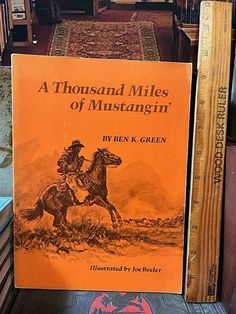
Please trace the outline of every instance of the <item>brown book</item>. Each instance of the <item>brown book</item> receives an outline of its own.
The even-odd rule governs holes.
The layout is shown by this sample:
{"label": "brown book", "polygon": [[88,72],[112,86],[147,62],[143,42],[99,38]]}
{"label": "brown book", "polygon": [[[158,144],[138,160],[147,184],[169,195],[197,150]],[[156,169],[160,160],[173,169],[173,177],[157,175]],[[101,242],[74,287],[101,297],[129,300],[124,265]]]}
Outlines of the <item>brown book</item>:
{"label": "brown book", "polygon": [[5,313],[9,313],[8,309],[10,305],[13,300],[15,293],[16,289],[14,289],[14,282],[13,284],[14,278],[14,273],[12,268],[8,273],[4,282],[3,285],[0,286],[0,313],[5,314]]}
{"label": "brown book", "polygon": [[0,254],[4,249],[4,247],[7,241],[12,237],[13,233],[13,225],[12,220],[11,220],[0,234]]}
{"label": "brown book", "polygon": [[0,197],[0,233],[1,233],[11,219],[12,219],[13,215],[12,201],[12,197]]}
{"label": "brown book", "polygon": [[5,281],[10,271],[13,266],[13,255],[8,255],[3,266],[0,271],[0,288],[1,288]]}
{"label": "brown book", "polygon": [[222,301],[226,306],[230,313],[234,313],[236,313],[236,306],[233,312],[232,304],[233,298],[233,292],[236,287],[236,222],[236,145],[228,145],[226,152],[226,166],[225,189],[225,197],[224,220],[224,241],[223,264],[223,272],[222,295]]}
{"label": "brown book", "polygon": [[9,255],[12,255],[13,257],[13,241],[12,236],[5,244],[3,247],[3,248],[0,252],[0,272],[3,267]]}

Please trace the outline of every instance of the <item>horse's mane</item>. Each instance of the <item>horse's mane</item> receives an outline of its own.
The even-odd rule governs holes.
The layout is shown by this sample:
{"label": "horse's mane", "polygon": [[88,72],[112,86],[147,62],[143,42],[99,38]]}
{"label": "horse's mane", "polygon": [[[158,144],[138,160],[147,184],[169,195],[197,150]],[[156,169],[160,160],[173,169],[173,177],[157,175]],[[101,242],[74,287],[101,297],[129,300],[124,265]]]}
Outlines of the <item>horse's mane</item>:
{"label": "horse's mane", "polygon": [[90,171],[93,167],[94,166],[94,162],[96,161],[98,156],[103,152],[105,152],[109,150],[106,148],[97,148],[97,151],[94,152],[92,156],[93,163],[92,161],[92,163],[87,170],[87,172],[91,172]]}
{"label": "horse's mane", "polygon": [[94,160],[95,159],[96,159],[98,155],[102,152],[106,151],[107,153],[108,149],[106,148],[97,148],[97,151],[94,152],[92,156]]}

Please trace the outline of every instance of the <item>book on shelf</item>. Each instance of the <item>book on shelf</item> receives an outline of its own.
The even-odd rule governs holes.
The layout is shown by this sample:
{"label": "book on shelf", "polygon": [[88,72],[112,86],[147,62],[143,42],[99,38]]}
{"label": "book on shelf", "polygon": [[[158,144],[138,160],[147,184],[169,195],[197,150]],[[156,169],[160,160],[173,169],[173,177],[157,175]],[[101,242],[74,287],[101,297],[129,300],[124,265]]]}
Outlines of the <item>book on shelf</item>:
{"label": "book on shelf", "polygon": [[12,197],[0,197],[0,233],[2,232],[5,227],[9,222],[12,219],[13,215],[12,201]]}
{"label": "book on shelf", "polygon": [[14,289],[13,270],[13,223],[12,218],[13,214],[12,209],[12,197],[0,197],[0,313],[8,313],[9,306],[12,304],[16,289]]}
{"label": "book on shelf", "polygon": [[174,9],[179,21],[182,23],[194,24],[198,24],[199,23],[200,7],[201,0],[196,0],[192,1],[188,0],[175,0],[174,3],[175,8]]}
{"label": "book on shelf", "polygon": [[24,12],[26,11],[25,6],[25,0],[11,0],[12,6],[12,11],[13,13]]}
{"label": "book on shelf", "polygon": [[10,197],[0,197],[0,286],[2,286],[5,279],[13,263],[13,225],[12,221],[13,215],[12,202],[12,198]]}
{"label": "book on shelf", "polygon": [[1,268],[0,269],[0,287],[4,284],[5,278],[6,278],[13,267],[13,252],[10,252],[12,253],[7,255]]}
{"label": "book on shelf", "polygon": [[0,0],[0,53],[2,54],[6,45],[7,44],[10,33],[11,25],[11,16],[9,2],[8,0]]}
{"label": "book on shelf", "polygon": [[14,287],[14,272],[12,267],[7,274],[1,286],[0,284],[0,313],[6,314],[4,313],[9,313],[9,310],[13,303],[17,291],[16,290]]}
{"label": "book on shelf", "polygon": [[191,64],[119,60],[84,59],[60,57],[13,55],[14,131],[15,242],[15,264],[16,286],[24,288],[78,289],[93,290],[182,292],[183,246],[186,178],[191,80]]}
{"label": "book on shelf", "polygon": [[[0,250],[0,269],[2,269],[9,255],[12,255],[13,257],[13,235],[12,233],[12,237],[5,242],[3,246],[2,250]],[[12,230],[13,232],[13,229]]]}
{"label": "book on shelf", "polygon": [[19,12],[17,13],[12,13],[13,19],[14,20],[19,20],[27,18],[26,17],[26,16],[25,12]]}
{"label": "book on shelf", "polygon": [[5,227],[1,233],[0,234],[0,251],[3,251],[6,243],[11,240],[11,239],[13,236],[13,226],[12,219]]}
{"label": "book on shelf", "polygon": [[[200,11],[200,7],[202,0],[174,0],[174,11],[178,19],[181,23],[190,24],[196,24],[196,27],[199,23]],[[232,18],[233,16],[232,23],[233,27],[235,27],[236,6],[236,0],[232,0],[232,7],[233,5],[232,12]]]}

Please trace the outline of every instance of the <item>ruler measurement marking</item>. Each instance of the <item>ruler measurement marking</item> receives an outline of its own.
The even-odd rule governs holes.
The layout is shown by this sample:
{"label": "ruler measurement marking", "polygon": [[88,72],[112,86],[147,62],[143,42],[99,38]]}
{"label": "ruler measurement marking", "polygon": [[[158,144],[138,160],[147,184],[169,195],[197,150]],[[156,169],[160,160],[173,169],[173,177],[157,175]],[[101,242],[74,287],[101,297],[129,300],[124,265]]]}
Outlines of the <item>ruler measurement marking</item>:
{"label": "ruler measurement marking", "polygon": [[[204,237],[206,231],[208,236],[215,232],[220,219],[219,215],[219,211],[213,211],[215,205],[219,207],[220,201],[220,189],[214,181],[214,173],[216,176],[216,169],[220,170],[224,156],[221,150],[224,146],[223,139],[223,134],[225,136],[226,111],[224,107],[226,102],[228,91],[223,89],[228,86],[227,75],[228,63],[224,45],[229,45],[231,29],[229,20],[232,6],[228,3],[209,1],[203,1],[201,5],[199,46],[198,63],[198,77],[196,103],[195,113],[197,118],[195,123],[193,151],[191,193],[190,204],[188,260],[186,282],[186,289],[185,296],[188,301],[202,302],[213,301],[216,293],[216,283],[218,272],[217,267],[218,241],[217,234],[214,238],[210,236]],[[223,32],[223,42],[219,41],[220,32]],[[218,54],[218,58],[214,56],[218,44],[219,45]],[[215,33],[211,32],[214,28]]]}

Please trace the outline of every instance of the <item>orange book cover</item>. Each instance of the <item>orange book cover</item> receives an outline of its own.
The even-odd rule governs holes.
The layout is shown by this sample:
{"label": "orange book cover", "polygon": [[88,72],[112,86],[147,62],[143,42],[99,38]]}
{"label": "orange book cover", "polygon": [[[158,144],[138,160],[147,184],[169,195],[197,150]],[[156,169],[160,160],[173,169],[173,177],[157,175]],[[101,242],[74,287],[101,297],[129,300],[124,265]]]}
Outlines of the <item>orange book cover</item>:
{"label": "orange book cover", "polygon": [[116,291],[169,292],[182,293],[182,283],[185,197],[191,79],[191,64],[144,61],[112,60],[20,55],[13,55],[14,175],[15,241],[15,279],[17,287],[30,288],[96,290]]}

